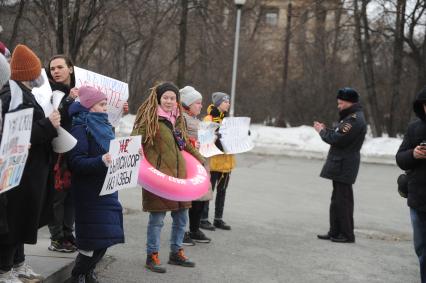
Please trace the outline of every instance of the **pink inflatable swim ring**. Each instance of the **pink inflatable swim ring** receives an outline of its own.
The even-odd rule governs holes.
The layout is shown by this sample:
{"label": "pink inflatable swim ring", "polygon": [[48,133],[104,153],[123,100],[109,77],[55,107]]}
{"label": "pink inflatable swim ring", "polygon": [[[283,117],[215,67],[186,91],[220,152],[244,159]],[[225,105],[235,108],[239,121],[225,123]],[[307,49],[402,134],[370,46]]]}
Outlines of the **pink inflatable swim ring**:
{"label": "pink inflatable swim ring", "polygon": [[207,193],[210,183],[206,170],[198,161],[198,160],[186,151],[181,152],[186,163],[186,167],[187,179],[181,179],[166,175],[158,170],[150,164],[145,157],[141,161],[138,178],[138,183],[145,189],[156,195],[157,195],[166,199],[177,201],[190,201],[195,200]]}

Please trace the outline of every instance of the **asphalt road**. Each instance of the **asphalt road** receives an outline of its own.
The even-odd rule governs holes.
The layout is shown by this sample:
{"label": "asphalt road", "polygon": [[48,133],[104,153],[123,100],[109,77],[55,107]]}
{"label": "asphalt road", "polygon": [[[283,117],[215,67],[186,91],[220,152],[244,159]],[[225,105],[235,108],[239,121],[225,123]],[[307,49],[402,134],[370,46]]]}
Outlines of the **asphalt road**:
{"label": "asphalt road", "polygon": [[156,274],[144,269],[147,218],[149,214],[141,212],[141,190],[135,189],[120,192],[123,206],[129,210],[125,217],[126,244],[112,247],[98,269],[101,282],[327,282],[419,282],[418,263],[412,245],[409,212],[405,200],[397,194],[396,181],[399,171],[395,166],[385,165],[362,164],[357,182],[354,187],[356,244],[340,244],[316,239],[316,234],[328,232],[328,212],[331,193],[331,182],[318,177],[323,161],[275,156],[245,154],[238,156],[237,167],[232,174],[226,201],[224,220],[232,226],[232,231],[218,231],[207,233],[214,240],[209,244],[201,244],[185,248],[186,254],[198,264],[194,269],[167,265],[169,249],[168,243],[172,219],[167,215],[161,238],[160,258],[167,269],[167,274]]}

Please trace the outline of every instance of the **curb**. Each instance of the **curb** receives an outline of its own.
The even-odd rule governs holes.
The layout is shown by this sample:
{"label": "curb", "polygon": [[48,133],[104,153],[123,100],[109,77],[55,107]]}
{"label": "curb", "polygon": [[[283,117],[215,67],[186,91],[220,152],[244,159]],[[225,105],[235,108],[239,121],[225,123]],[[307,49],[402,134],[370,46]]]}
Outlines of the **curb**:
{"label": "curb", "polygon": [[[250,152],[255,154],[268,155],[286,156],[293,157],[300,157],[310,159],[316,159],[325,160],[328,152],[324,152],[308,150],[289,148],[282,148],[282,146],[278,149],[272,143],[270,147],[256,145]],[[395,155],[366,155],[361,153],[361,163],[373,164],[396,165],[395,159]]]}
{"label": "curb", "polygon": [[74,261],[73,261],[68,264],[64,266],[58,270],[53,273],[43,280],[43,283],[51,283],[66,282],[70,281],[72,268],[74,264]]}

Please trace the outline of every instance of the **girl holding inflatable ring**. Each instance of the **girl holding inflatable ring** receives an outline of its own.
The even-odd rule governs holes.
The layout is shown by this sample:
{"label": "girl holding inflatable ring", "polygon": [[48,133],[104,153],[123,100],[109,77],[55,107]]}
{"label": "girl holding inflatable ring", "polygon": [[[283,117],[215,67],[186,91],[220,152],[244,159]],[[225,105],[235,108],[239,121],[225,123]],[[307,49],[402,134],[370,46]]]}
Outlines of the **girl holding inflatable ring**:
{"label": "girl holding inflatable ring", "polygon": [[[173,83],[165,82],[153,87],[147,100],[139,107],[134,124],[132,135],[142,135],[143,139],[142,143],[143,151],[148,162],[162,173],[175,178],[186,178],[186,165],[181,150],[187,151],[202,163],[204,159],[191,144],[188,139],[183,118],[181,114],[183,111],[180,102],[179,90]],[[187,212],[191,205],[191,201],[176,201],[163,198],[143,188],[143,210],[150,213],[147,232],[147,255],[145,267],[154,272],[163,273],[167,270],[162,266],[159,259],[160,241],[160,236],[163,225],[163,220],[167,211],[171,211],[173,222],[170,243],[170,253],[168,263],[188,267],[194,267],[195,263],[185,256],[182,246],[188,216]]]}

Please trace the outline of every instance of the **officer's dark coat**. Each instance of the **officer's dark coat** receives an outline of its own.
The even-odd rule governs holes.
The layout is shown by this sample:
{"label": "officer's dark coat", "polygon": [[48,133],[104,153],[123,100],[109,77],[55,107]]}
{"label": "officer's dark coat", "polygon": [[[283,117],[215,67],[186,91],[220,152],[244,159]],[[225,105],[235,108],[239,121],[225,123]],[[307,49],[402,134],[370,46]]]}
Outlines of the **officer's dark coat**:
{"label": "officer's dark coat", "polygon": [[328,154],[326,162],[320,174],[321,177],[348,184],[354,184],[359,170],[360,158],[360,152],[366,133],[366,124],[362,107],[358,103],[344,110],[339,113],[341,120],[335,129],[325,129],[320,132],[320,135],[323,141],[331,145]]}

